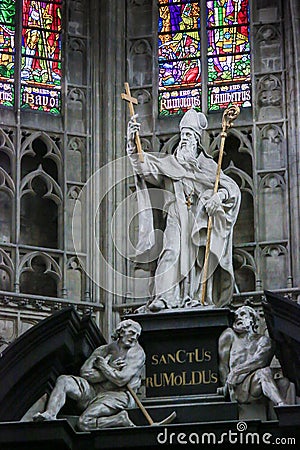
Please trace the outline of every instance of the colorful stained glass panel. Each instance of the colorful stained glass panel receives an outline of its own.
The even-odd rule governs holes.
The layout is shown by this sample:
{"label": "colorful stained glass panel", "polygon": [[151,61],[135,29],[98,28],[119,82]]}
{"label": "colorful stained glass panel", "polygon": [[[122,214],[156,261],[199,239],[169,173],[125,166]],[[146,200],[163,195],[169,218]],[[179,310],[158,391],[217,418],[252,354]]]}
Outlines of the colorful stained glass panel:
{"label": "colorful stained glass panel", "polygon": [[5,52],[14,53],[15,49],[14,47],[15,39],[14,40],[15,35],[15,31],[14,27],[11,28],[3,24],[0,24],[0,51]]}
{"label": "colorful stained glass panel", "polygon": [[159,50],[159,60],[170,60],[190,58],[200,57],[200,37],[199,35],[196,37],[186,33],[182,33],[175,39],[170,34],[160,35],[158,40]]}
{"label": "colorful stained glass panel", "polygon": [[200,108],[201,104],[201,89],[183,89],[174,91],[162,92],[159,93],[159,115],[164,116],[177,115],[182,114],[191,108]]}
{"label": "colorful stained glass panel", "polygon": [[201,81],[201,67],[199,58],[194,60],[188,60],[168,62],[163,62],[159,64],[159,88],[166,90],[183,87],[190,88],[195,87],[200,85]]}
{"label": "colorful stained glass panel", "polygon": [[14,87],[12,83],[8,83],[0,81],[0,105],[5,106],[12,107],[14,104]]}
{"label": "colorful stained glass panel", "polygon": [[251,106],[250,74],[251,70],[250,52],[249,9],[249,4],[248,0],[210,0],[206,2],[207,4],[207,27],[208,47],[207,52],[208,82],[209,87],[208,92],[208,109],[212,111],[222,109],[233,103],[244,107]]}
{"label": "colorful stained glass panel", "polygon": [[201,1],[181,1],[159,1],[158,40],[159,84],[159,115],[165,115],[181,114],[193,106],[200,106],[201,65],[200,60],[200,5]]}
{"label": "colorful stained glass panel", "polygon": [[14,69],[15,57],[13,54],[5,53],[0,53],[0,80],[4,80],[11,81],[13,82],[14,74]]}
{"label": "colorful stained glass panel", "polygon": [[227,27],[211,29],[207,30],[208,40],[208,55],[213,55],[233,53],[238,53],[247,52],[250,50],[249,35],[249,27],[245,26],[241,27],[239,26],[237,27],[233,27],[227,28]]}
{"label": "colorful stained glass panel", "polygon": [[240,84],[231,84],[220,86],[214,86],[208,88],[208,109],[211,111],[217,111],[226,107],[231,104],[235,104],[241,107],[247,107],[251,106],[251,87],[249,83],[244,83]]}
{"label": "colorful stained glass panel", "polygon": [[22,52],[21,69],[21,107],[56,113],[60,108],[61,95],[58,91],[61,86],[61,11],[61,2],[57,1],[49,1],[45,2],[30,0],[23,0]]}
{"label": "colorful stained glass panel", "polygon": [[[43,29],[60,32],[61,30],[61,6],[60,2],[53,3],[53,2],[38,1],[32,0],[23,0],[23,28],[31,27],[35,29]],[[48,35],[45,33],[46,37]]]}
{"label": "colorful stained glass panel", "polygon": [[49,112],[55,114],[59,114],[61,106],[61,92],[58,90],[53,90],[42,88],[23,85],[21,87],[21,105],[22,109],[28,109],[40,111]]}
{"label": "colorful stained glass panel", "polygon": [[14,103],[14,87],[13,83],[14,79],[15,54],[15,15],[16,9],[15,0],[0,0],[0,105],[12,107]]}
{"label": "colorful stained glass panel", "polygon": [[208,58],[208,79],[209,83],[219,83],[237,81],[245,81],[250,80],[250,54],[235,54],[228,56],[221,56],[213,58]]}
{"label": "colorful stained glass panel", "polygon": [[197,30],[200,26],[200,7],[198,3],[187,3],[179,4],[169,3],[159,8],[159,12],[158,33],[171,33],[173,37],[187,30]]}
{"label": "colorful stained glass panel", "polygon": [[213,27],[226,26],[249,23],[249,0],[211,0],[207,2],[207,27]]}

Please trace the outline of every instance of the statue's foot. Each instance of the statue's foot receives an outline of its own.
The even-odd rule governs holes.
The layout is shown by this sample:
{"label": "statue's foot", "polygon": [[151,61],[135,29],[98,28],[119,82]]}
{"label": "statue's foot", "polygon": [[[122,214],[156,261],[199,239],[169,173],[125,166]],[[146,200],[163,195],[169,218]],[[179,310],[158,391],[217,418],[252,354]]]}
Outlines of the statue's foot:
{"label": "statue's foot", "polygon": [[147,304],[145,305],[143,305],[134,310],[134,314],[138,314],[149,313],[148,307]]}
{"label": "statue's foot", "polygon": [[287,403],[283,402],[285,401],[280,401],[282,402],[277,403],[277,406],[287,406]]}
{"label": "statue's foot", "polygon": [[151,312],[156,312],[161,311],[161,310],[166,308],[166,305],[164,301],[160,299],[156,299],[149,303],[148,308]]}
{"label": "statue's foot", "polygon": [[54,420],[57,418],[54,415],[49,413],[49,412],[46,411],[42,413],[39,412],[37,413],[33,416],[33,421],[39,422],[43,421]]}
{"label": "statue's foot", "polygon": [[120,418],[120,426],[129,427],[134,427],[136,426],[130,419],[128,415],[127,411],[123,410],[125,411],[121,411],[118,415],[119,420]]}
{"label": "statue's foot", "polygon": [[187,308],[191,308],[204,306],[200,303],[200,301],[193,299],[192,299],[189,297],[188,297],[184,299],[184,307]]}

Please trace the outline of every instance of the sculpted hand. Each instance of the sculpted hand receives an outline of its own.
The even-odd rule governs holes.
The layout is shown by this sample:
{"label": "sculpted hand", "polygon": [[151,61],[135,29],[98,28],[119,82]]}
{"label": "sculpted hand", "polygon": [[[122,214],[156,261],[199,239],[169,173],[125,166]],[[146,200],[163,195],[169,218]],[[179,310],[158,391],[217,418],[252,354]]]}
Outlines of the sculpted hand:
{"label": "sculpted hand", "polygon": [[204,205],[207,213],[209,216],[213,216],[221,205],[221,201],[220,197],[218,193],[215,193],[211,198],[206,201],[205,201]]}
{"label": "sculpted hand", "polygon": [[128,123],[127,132],[127,151],[130,155],[131,154],[136,152],[135,138],[136,132],[139,132],[140,128],[140,123],[134,121],[139,116],[136,114],[132,116]]}
{"label": "sculpted hand", "polygon": [[96,357],[94,362],[93,365],[96,368],[101,370],[103,367],[108,365],[112,355],[109,355],[105,357],[99,356]]}
{"label": "sculpted hand", "polygon": [[119,370],[120,370],[124,367],[126,366],[126,362],[120,357],[121,358],[118,358],[111,363],[111,367],[115,368]]}

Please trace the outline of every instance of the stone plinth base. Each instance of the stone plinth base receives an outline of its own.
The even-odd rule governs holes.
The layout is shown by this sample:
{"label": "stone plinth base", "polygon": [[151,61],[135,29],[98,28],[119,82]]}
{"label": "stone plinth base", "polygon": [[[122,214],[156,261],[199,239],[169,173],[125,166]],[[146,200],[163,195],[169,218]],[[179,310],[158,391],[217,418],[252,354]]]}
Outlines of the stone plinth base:
{"label": "stone plinth base", "polygon": [[163,312],[148,314],[139,314],[127,316],[141,324],[142,330],[140,341],[146,353],[146,369],[145,386],[146,398],[154,398],[186,396],[198,396],[211,394],[215,395],[220,384],[218,365],[218,340],[222,331],[230,325],[231,312],[226,308],[222,309],[205,307],[197,309],[168,310]]}

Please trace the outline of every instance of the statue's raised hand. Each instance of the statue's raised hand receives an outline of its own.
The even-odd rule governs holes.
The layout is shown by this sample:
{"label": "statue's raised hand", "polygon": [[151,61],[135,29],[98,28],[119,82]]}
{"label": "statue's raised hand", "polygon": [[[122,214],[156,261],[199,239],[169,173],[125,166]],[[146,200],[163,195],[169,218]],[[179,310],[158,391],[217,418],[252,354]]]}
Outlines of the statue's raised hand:
{"label": "statue's raised hand", "polygon": [[136,118],[138,117],[138,114],[134,114],[131,118],[128,123],[127,132],[127,150],[128,154],[136,153],[135,137],[137,132],[139,132],[140,128],[140,123],[136,122]]}

